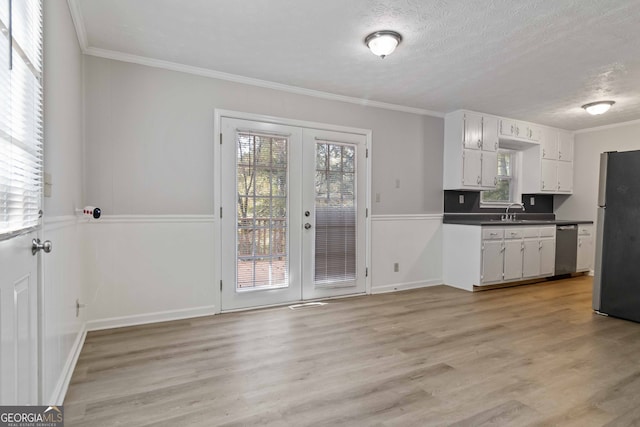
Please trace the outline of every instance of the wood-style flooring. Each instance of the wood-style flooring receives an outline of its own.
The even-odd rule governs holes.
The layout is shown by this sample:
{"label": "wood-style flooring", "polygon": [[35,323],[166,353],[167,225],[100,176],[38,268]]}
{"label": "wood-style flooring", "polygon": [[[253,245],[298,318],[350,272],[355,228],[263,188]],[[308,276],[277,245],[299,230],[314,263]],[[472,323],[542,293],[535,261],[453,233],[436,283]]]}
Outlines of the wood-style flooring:
{"label": "wood-style flooring", "polygon": [[640,324],[594,315],[591,309],[591,278],[580,277],[561,281],[472,293],[442,286],[388,294],[332,300],[326,306],[293,310],[283,307],[88,333],[65,403],[66,426],[179,426],[260,425],[279,426],[334,425],[360,426],[499,425],[619,426],[640,425]]}

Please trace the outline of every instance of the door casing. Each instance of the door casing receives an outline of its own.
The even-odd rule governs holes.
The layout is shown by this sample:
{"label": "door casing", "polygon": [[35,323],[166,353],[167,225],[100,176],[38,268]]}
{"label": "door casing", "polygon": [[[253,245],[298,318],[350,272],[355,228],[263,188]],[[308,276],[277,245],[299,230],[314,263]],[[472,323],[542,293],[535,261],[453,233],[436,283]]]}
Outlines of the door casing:
{"label": "door casing", "polygon": [[[220,212],[222,212],[222,167],[221,150],[222,118],[240,119],[289,126],[358,134],[365,136],[367,153],[366,160],[366,166],[365,207],[367,214],[365,225],[366,242],[365,249],[366,269],[370,273],[371,257],[371,184],[372,130],[334,125],[309,121],[290,119],[273,116],[241,112],[222,109],[214,109],[214,166],[215,170],[214,177],[214,210],[216,218],[216,225],[214,229],[214,263],[215,277],[214,288],[216,313],[221,313],[222,294],[221,290],[222,276],[221,272],[222,236]],[[365,277],[365,294],[371,294],[371,274]],[[225,312],[240,311],[247,309],[225,310]]]}

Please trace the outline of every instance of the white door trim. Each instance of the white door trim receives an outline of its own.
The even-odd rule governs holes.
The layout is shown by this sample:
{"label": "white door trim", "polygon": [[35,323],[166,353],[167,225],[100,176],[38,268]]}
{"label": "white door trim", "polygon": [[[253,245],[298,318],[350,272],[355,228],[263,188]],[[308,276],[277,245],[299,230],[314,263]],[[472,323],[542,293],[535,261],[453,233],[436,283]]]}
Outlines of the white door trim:
{"label": "white door trim", "polygon": [[[216,313],[221,313],[221,295],[220,284],[222,279],[221,264],[222,245],[221,240],[222,231],[220,218],[222,183],[221,141],[222,117],[227,118],[257,121],[282,125],[358,134],[365,136],[368,153],[366,160],[366,199],[365,206],[369,214],[366,219],[366,263],[370,273],[371,269],[371,170],[372,148],[372,131],[367,129],[337,125],[258,114],[222,109],[214,109],[214,180],[214,215],[218,224],[214,229],[214,261],[215,280],[213,284],[215,291],[215,301]],[[366,294],[371,294],[371,273],[366,278]]]}

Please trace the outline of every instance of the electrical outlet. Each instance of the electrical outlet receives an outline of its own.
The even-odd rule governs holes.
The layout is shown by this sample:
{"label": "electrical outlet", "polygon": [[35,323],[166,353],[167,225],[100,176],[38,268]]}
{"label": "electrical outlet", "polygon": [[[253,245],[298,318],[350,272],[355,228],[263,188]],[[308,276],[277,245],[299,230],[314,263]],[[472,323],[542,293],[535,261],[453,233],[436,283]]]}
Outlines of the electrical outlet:
{"label": "electrical outlet", "polygon": [[464,198],[465,200],[464,194],[460,194],[459,197],[459,204],[464,204]]}
{"label": "electrical outlet", "polygon": [[375,196],[375,202],[380,202],[381,197],[380,193],[376,193]]}
{"label": "electrical outlet", "polygon": [[397,262],[395,263],[394,264],[394,272],[399,272],[399,263]]}
{"label": "electrical outlet", "polygon": [[535,197],[530,197],[530,206],[534,206],[535,204]]}

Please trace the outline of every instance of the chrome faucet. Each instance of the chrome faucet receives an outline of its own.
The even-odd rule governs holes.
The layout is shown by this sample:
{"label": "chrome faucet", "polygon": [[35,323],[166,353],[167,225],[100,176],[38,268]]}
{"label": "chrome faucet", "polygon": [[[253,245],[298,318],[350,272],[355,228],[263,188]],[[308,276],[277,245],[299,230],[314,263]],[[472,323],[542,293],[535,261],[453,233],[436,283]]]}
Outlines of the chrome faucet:
{"label": "chrome faucet", "polygon": [[505,214],[500,218],[504,221],[511,221],[515,220],[515,213],[509,213],[509,209],[514,206],[519,206],[522,210],[523,213],[526,209],[522,203],[511,203],[507,206]]}

